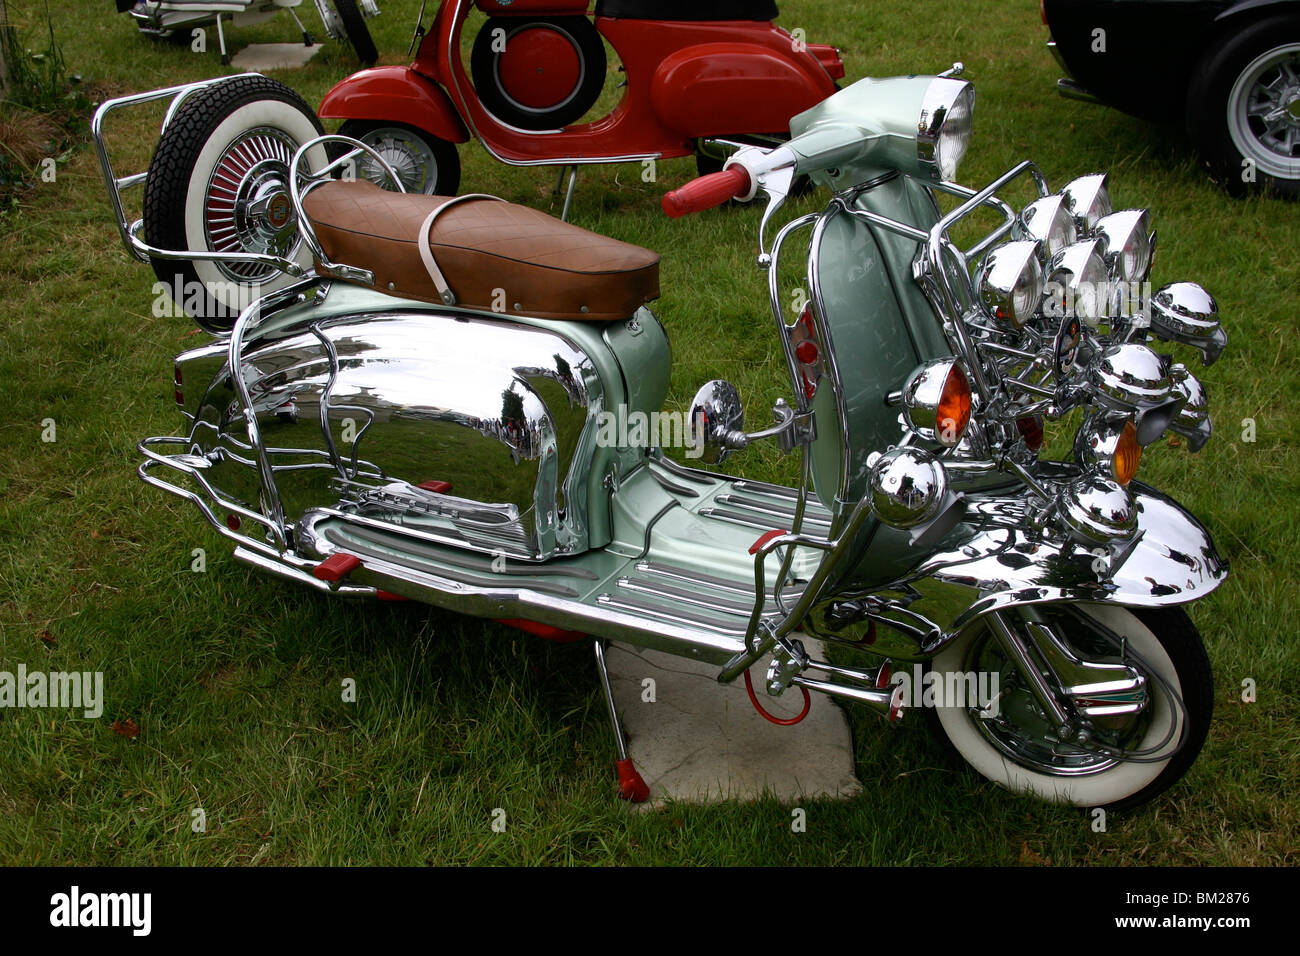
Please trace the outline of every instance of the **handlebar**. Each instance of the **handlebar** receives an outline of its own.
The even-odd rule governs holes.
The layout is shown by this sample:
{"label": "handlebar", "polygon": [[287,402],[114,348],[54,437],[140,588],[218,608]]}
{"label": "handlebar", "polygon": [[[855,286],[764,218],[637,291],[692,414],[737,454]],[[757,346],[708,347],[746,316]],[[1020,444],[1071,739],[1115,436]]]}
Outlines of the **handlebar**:
{"label": "handlebar", "polygon": [[683,186],[664,195],[662,202],[663,211],[671,218],[679,218],[689,213],[698,212],[721,205],[731,199],[747,195],[751,188],[750,175],[743,166],[734,165],[719,172],[706,175],[692,180]]}

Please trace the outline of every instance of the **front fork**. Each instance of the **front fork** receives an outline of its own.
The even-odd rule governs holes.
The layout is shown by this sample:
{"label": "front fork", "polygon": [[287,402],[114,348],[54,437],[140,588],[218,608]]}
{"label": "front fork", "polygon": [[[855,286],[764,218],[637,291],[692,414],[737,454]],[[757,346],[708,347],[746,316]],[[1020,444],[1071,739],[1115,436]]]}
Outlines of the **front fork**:
{"label": "front fork", "polygon": [[[994,636],[1003,651],[1014,661],[1046,718],[1053,724],[1059,740],[1086,743],[1092,736],[1092,717],[1135,717],[1148,706],[1149,696],[1146,677],[1126,664],[1085,660],[1069,646],[1050,625],[1026,608],[1025,630],[1029,640],[1008,623],[1003,612],[994,611],[987,615]],[[1117,648],[1120,658],[1125,657],[1122,639]]]}

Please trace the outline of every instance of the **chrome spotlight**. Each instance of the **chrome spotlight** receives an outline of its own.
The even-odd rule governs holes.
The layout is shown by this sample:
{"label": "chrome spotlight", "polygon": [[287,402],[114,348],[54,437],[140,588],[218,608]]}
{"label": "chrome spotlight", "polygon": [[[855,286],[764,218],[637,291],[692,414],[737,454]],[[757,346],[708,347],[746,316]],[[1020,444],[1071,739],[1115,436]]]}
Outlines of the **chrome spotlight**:
{"label": "chrome spotlight", "polygon": [[1034,200],[1026,205],[1013,225],[1011,235],[1015,240],[1037,240],[1042,243],[1041,249],[1046,258],[1050,259],[1070,245],[1077,241],[1078,235],[1074,219],[1067,208],[1064,195],[1056,194]]}
{"label": "chrome spotlight", "polygon": [[1131,209],[1113,213],[1099,219],[1093,234],[1102,241],[1101,253],[1112,278],[1121,282],[1142,282],[1148,277],[1153,257],[1155,236],[1150,230],[1150,216],[1146,210]]}
{"label": "chrome spotlight", "polygon": [[882,523],[900,530],[912,530],[911,545],[926,545],[938,540],[956,525],[964,513],[963,496],[951,492],[945,467],[934,455],[920,448],[898,447],[874,457],[868,479],[868,492],[873,513]]}
{"label": "chrome spotlight", "polygon": [[1201,351],[1203,365],[1208,366],[1217,360],[1227,342],[1227,335],[1220,322],[1217,304],[1212,296],[1199,284],[1191,282],[1179,282],[1164,286],[1152,296],[1150,306],[1150,322],[1152,331],[1160,338],[1189,345]]}
{"label": "chrome spotlight", "polygon": [[1135,343],[1125,343],[1108,347],[1095,357],[1088,369],[1087,378],[1090,394],[1098,405],[1113,412],[1137,412],[1136,428],[1139,443],[1146,446],[1158,439],[1172,423],[1181,409],[1183,398],[1175,392],[1166,361],[1146,346]]}
{"label": "chrome spotlight", "polygon": [[1188,440],[1190,452],[1197,453],[1212,435],[1212,426],[1208,411],[1208,398],[1203,384],[1181,364],[1174,364],[1170,370],[1175,390],[1184,400],[1180,413],[1169,428]]}
{"label": "chrome spotlight", "polygon": [[1102,218],[1111,214],[1113,210],[1108,189],[1109,177],[1104,173],[1085,176],[1071,181],[1062,191],[1067,211],[1074,217],[1077,229],[1080,235],[1089,235]]}
{"label": "chrome spotlight", "polygon": [[1022,240],[1003,243],[990,250],[981,264],[977,277],[977,283],[980,299],[996,323],[1010,330],[1020,330],[1035,316],[1042,302],[1044,283],[1044,270],[1040,259],[1042,244],[1039,240]]}
{"label": "chrome spotlight", "polygon": [[1096,328],[1101,320],[1117,314],[1116,286],[1111,282],[1109,272],[1100,252],[1101,239],[1090,239],[1069,246],[1053,257],[1048,266],[1044,310],[1047,315],[1055,317],[1076,316],[1091,328]]}
{"label": "chrome spotlight", "polygon": [[1135,501],[1131,492],[1114,481],[1094,475],[1077,478],[1064,489],[1059,502],[1059,513],[1064,523],[1076,541],[1089,547],[1130,539],[1135,534],[1138,525]]}

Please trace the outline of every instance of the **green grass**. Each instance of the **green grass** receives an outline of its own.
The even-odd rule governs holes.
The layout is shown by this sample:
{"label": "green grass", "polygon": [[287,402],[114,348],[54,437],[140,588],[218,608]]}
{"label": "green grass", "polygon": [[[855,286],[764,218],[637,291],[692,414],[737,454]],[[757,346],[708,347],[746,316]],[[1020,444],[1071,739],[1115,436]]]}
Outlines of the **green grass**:
{"label": "green grass", "polygon": [[[186,505],[162,497],[135,479],[137,438],[173,431],[171,356],[195,341],[185,320],[152,318],[152,271],[126,258],[113,227],[92,151],[79,149],[0,223],[0,669],[104,670],[108,703],[100,721],[56,710],[0,710],[0,861],[13,864],[484,863],[752,864],[1294,864],[1300,839],[1297,707],[1297,507],[1295,292],[1300,286],[1300,205],[1227,198],[1205,179],[1181,134],[1054,95],[1055,66],[1033,0],[845,6],[825,0],[786,0],[781,23],[842,47],[851,78],[942,69],[961,58],[979,90],[974,142],[960,178],[977,185],[1028,155],[1057,183],[1096,169],[1112,170],[1117,205],[1150,205],[1161,237],[1154,280],[1199,279],[1218,296],[1232,340],[1224,358],[1205,374],[1218,433],[1201,455],[1155,447],[1143,462],[1143,477],[1177,496],[1206,523],[1234,567],[1228,583],[1193,609],[1216,669],[1216,716],[1205,751],[1182,784],[1144,809],[1111,817],[1107,833],[1092,833],[1086,814],[1011,796],[947,760],[918,718],[892,733],[864,712],[850,711],[863,794],[850,802],[810,804],[807,833],[791,833],[789,808],[772,801],[636,813],[614,798],[611,743],[588,646],[551,646],[496,625],[419,607],[338,603],[257,575],[232,560]],[[671,335],[676,363],[669,401],[680,405],[704,379],[726,376],[742,389],[755,426],[784,391],[760,273],[752,267],[757,211],[721,210],[676,223],[658,213],[658,196],[694,173],[690,159],[660,163],[659,183],[642,183],[639,166],[584,169],[572,218],[581,225],[661,250],[663,297],[655,306]],[[99,98],[218,74],[218,57],[144,39],[106,3],[50,2],[67,63]],[[463,148],[463,187],[554,210],[553,172],[502,167],[474,145]],[[280,75],[313,103],[355,65],[348,52],[330,42],[306,69]],[[418,2],[386,0],[371,27],[385,62],[402,62]],[[120,124],[121,170],[143,169],[156,136],[156,116]],[[792,464],[764,446],[728,463],[759,478],[792,479]],[[290,19],[230,32],[231,46],[294,39]],[[10,16],[28,36],[39,36],[40,3],[10,1]],[[113,733],[112,721],[131,718],[141,729],[135,740]],[[207,572],[191,573],[191,548],[207,548]],[[357,680],[357,703],[340,702],[343,679]],[[1240,701],[1242,679],[1257,682],[1257,703]],[[45,418],[57,422],[57,443],[40,441]],[[207,832],[191,832],[192,810],[206,811]],[[491,831],[493,809],[506,810],[507,832]],[[1256,419],[1257,441],[1241,441],[1246,417]]]}

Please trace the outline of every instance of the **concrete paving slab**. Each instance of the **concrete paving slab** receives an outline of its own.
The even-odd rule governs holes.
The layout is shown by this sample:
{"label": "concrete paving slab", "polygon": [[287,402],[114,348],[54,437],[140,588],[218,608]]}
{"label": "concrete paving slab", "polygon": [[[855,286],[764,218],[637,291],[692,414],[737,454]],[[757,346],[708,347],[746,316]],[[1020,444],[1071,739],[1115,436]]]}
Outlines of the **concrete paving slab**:
{"label": "concrete paving slab", "polygon": [[269,70],[302,68],[321,48],[321,43],[317,42],[308,47],[300,43],[289,43],[251,44],[240,51],[232,58],[231,63],[234,67],[244,70],[258,72]]}
{"label": "concrete paving slab", "polygon": [[[641,806],[661,806],[670,799],[701,803],[753,799],[769,792],[784,801],[819,797],[846,798],[861,792],[861,784],[854,775],[851,735],[845,715],[834,702],[814,693],[810,713],[799,725],[777,726],[762,718],[750,703],[742,679],[725,686],[716,681],[717,666],[612,642],[606,652],[612,689],[628,742],[628,752],[650,789],[650,800]],[[802,706],[802,696],[796,689],[779,698],[769,698],[759,685],[763,664],[753,670],[756,692],[762,705],[777,717],[794,717]],[[822,657],[817,641],[805,639],[810,655]],[[652,678],[654,702],[647,701],[651,688],[643,682]]]}

